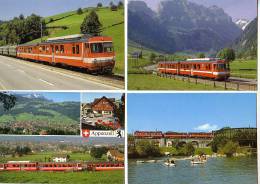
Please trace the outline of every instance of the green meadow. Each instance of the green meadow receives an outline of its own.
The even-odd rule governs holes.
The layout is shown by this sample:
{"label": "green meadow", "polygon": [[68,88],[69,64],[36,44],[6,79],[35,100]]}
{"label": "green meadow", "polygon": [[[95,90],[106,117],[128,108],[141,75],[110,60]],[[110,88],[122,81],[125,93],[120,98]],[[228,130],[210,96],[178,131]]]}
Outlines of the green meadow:
{"label": "green meadow", "polygon": [[[0,172],[0,182],[7,183],[65,183],[86,184],[84,183],[93,184],[91,183],[100,184],[108,184],[112,183],[119,184],[124,184],[124,171],[112,171],[92,172],[88,171],[78,172],[40,172],[42,171],[34,172]],[[42,153],[38,153],[26,155],[19,157],[0,157],[0,164],[9,161],[24,161],[41,162],[45,162],[45,157],[48,163],[48,158],[52,158],[56,154],[52,152],[44,152]],[[106,157],[104,154],[101,159],[95,159],[91,157],[89,153],[67,153],[70,157],[70,161],[74,162],[79,161],[106,161]]]}
{"label": "green meadow", "polygon": [[[43,162],[47,161],[45,159],[51,158],[56,155],[55,154],[54,152],[42,152],[37,153],[34,153],[26,155],[24,155],[20,157],[16,156],[17,157],[12,157],[8,156],[4,157],[0,157],[0,162],[5,163],[3,162],[12,161],[24,161],[39,162]],[[70,156],[70,161],[106,161],[106,157],[104,154],[101,159],[95,159],[92,157],[91,157],[89,153],[65,153]]]}
{"label": "green meadow", "polygon": [[176,80],[168,78],[163,78],[156,75],[150,74],[129,74],[128,77],[128,89],[131,90],[224,90],[223,88],[219,87],[214,88],[213,86],[201,84],[199,82],[198,84],[180,81],[181,80]]}
{"label": "green meadow", "polygon": [[[100,22],[102,23],[103,29],[102,35],[107,36],[111,36],[113,39],[114,46],[116,54],[116,65],[114,71],[114,73],[120,74],[124,74],[124,9],[119,9],[116,11],[111,11],[110,8],[100,8],[95,10],[99,17]],[[43,39],[49,38],[69,35],[76,34],[80,34],[80,26],[84,19],[90,12],[94,8],[87,8],[83,10],[83,14],[79,15],[75,11],[69,12],[64,13],[44,18],[47,23],[47,27],[62,26],[67,26],[69,29],[48,29],[49,35],[44,37]],[[40,38],[31,42],[40,42]],[[48,23],[50,19],[52,19],[55,21]],[[55,20],[59,18],[61,20]]]}
{"label": "green meadow", "polygon": [[114,171],[94,172],[90,172],[86,171],[82,172],[1,172],[0,175],[0,179],[1,183],[56,183],[54,184],[59,183],[82,184],[123,184],[124,182],[124,171],[119,170],[121,171]]}

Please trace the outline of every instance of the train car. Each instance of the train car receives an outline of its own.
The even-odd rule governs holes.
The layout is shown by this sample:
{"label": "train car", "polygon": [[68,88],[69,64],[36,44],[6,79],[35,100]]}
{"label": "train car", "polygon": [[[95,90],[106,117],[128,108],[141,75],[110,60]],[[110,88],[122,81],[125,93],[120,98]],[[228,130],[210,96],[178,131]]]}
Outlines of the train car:
{"label": "train car", "polygon": [[46,62],[54,65],[57,64],[65,65],[84,69],[90,72],[97,72],[102,73],[107,72],[111,73],[115,65],[115,54],[111,37],[101,36],[75,35],[60,37],[49,39],[45,42],[40,43],[36,44],[25,44],[17,46],[17,58],[27,59]]}
{"label": "train car", "polygon": [[225,80],[229,78],[230,76],[230,72],[229,63],[225,60],[224,60],[217,58],[200,58],[198,59],[188,59],[185,61],[171,61],[159,62],[157,67],[158,73],[165,74],[183,75],[184,76],[199,77],[212,79],[219,80]]}
{"label": "train car", "polygon": [[38,163],[24,162],[14,162],[10,163],[2,164],[4,165],[3,169],[4,168],[3,170],[8,171],[37,171]]}
{"label": "train car", "polygon": [[15,46],[4,46],[0,47],[0,55],[4,55],[9,56],[16,57],[17,51],[16,50],[17,46],[13,45]]}
{"label": "train car", "polygon": [[124,163],[122,162],[104,162],[100,163],[88,163],[88,170],[101,171],[119,170],[124,170]]}
{"label": "train car", "polygon": [[190,138],[198,138],[205,139],[209,139],[213,138],[213,133],[206,133],[202,132],[200,133],[189,133]]}
{"label": "train car", "polygon": [[163,133],[160,131],[138,131],[134,132],[134,137],[139,138],[145,139],[143,138],[152,139],[158,139],[163,138]]}
{"label": "train car", "polygon": [[165,138],[178,139],[190,139],[194,138],[209,139],[213,138],[213,133],[196,132],[194,133],[195,132],[187,133],[171,132],[166,132],[164,135]]}
{"label": "train car", "polygon": [[53,162],[49,163],[39,163],[38,170],[41,171],[82,171],[82,167],[81,163],[56,163]]}

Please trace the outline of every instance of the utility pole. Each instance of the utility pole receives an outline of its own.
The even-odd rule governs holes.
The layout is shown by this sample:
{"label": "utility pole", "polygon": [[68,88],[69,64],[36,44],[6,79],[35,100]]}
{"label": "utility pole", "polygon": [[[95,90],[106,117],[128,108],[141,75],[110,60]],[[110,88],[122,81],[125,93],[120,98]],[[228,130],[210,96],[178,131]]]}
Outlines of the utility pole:
{"label": "utility pole", "polygon": [[42,20],[41,22],[41,43],[42,41],[43,33],[43,29]]}

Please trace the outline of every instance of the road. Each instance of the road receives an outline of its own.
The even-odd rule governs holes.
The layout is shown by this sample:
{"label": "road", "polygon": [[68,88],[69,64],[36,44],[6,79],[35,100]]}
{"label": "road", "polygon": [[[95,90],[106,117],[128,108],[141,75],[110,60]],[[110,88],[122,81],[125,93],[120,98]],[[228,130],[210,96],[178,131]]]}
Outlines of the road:
{"label": "road", "polygon": [[115,81],[107,80],[101,77],[68,70],[41,64],[3,56],[0,56],[0,90],[115,90],[122,89],[124,86],[123,82],[119,83]]}

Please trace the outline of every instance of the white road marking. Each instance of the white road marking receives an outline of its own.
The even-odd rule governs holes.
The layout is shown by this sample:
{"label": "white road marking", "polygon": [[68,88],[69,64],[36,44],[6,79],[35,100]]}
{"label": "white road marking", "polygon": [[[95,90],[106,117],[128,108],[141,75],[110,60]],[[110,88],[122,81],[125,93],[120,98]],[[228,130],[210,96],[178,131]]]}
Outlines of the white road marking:
{"label": "white road marking", "polygon": [[0,87],[4,90],[6,90],[6,88],[1,81],[0,79]]}
{"label": "white road marking", "polygon": [[51,86],[53,86],[55,85],[51,83],[42,79],[37,79]]}
{"label": "white road marking", "polygon": [[25,73],[25,71],[21,69],[18,69],[16,70],[22,73]]}

